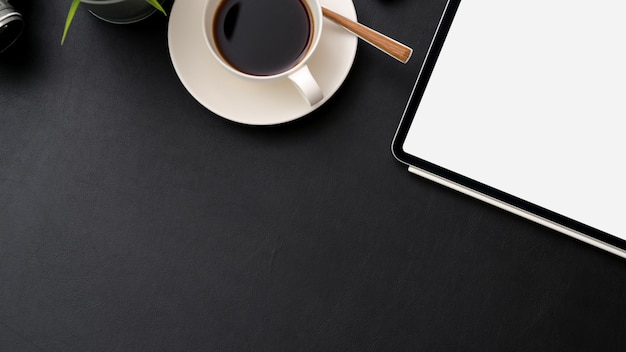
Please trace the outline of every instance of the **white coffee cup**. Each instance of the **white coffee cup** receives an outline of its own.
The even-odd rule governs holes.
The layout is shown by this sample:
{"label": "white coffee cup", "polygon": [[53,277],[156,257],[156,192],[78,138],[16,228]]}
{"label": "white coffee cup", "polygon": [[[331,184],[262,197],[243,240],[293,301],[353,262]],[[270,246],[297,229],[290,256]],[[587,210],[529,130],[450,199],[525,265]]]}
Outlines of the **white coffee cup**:
{"label": "white coffee cup", "polygon": [[[323,20],[322,8],[319,0],[300,0],[306,9],[310,20],[308,44],[300,57],[293,64],[278,72],[269,74],[252,74],[234,66],[224,56],[218,45],[218,39],[216,39],[215,26],[218,12],[230,10],[223,8],[225,2],[230,0],[206,0],[203,15],[203,29],[205,40],[211,52],[216,59],[225,69],[242,78],[253,81],[260,82],[288,79],[292,81],[295,86],[306,100],[312,106],[320,102],[323,98],[323,93],[319,85],[311,73],[307,64],[317,47],[321,36]],[[247,6],[245,1],[255,1],[260,2],[260,0],[239,0],[244,4],[240,7]],[[258,6],[256,3],[248,6]],[[263,46],[263,41],[260,41],[260,46]]]}

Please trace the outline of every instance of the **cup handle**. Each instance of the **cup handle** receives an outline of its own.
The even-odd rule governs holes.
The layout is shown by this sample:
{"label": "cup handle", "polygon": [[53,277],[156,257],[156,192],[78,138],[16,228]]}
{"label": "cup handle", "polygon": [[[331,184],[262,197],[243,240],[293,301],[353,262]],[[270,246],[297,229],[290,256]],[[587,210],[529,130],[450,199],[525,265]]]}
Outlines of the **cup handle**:
{"label": "cup handle", "polygon": [[324,96],[322,91],[319,85],[315,79],[310,72],[307,65],[304,65],[298,70],[289,75],[289,79],[293,82],[298,89],[302,95],[309,103],[312,106],[316,104],[322,100]]}

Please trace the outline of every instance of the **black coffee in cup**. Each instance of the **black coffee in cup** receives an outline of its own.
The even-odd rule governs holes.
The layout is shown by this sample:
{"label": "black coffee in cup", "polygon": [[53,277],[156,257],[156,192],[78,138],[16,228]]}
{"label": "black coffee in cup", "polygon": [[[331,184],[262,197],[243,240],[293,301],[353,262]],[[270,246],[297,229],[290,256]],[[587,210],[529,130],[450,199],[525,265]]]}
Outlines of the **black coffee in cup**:
{"label": "black coffee in cup", "polygon": [[306,54],[312,39],[313,27],[312,16],[308,6],[303,0],[224,0],[218,7],[213,24],[214,39],[218,50],[223,59],[235,69],[247,74],[259,76],[268,76],[283,72],[295,66]]}

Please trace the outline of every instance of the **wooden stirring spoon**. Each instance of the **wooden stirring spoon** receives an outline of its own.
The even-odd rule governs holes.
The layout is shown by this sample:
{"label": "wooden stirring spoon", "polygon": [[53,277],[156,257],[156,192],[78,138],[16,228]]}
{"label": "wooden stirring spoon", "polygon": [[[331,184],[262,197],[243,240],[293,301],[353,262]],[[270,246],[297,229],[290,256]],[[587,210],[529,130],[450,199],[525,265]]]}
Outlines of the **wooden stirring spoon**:
{"label": "wooden stirring spoon", "polygon": [[407,63],[411,56],[413,50],[409,47],[372,29],[345,17],[322,6],[323,15],[334,22],[340,25],[358,37],[398,60],[403,63]]}

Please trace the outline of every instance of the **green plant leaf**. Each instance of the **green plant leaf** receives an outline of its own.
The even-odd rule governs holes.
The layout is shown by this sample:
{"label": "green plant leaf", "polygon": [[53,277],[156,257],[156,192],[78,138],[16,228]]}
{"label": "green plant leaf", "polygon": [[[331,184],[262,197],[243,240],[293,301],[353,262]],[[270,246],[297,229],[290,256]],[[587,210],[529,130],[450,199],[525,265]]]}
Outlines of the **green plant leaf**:
{"label": "green plant leaf", "polygon": [[80,5],[80,0],[73,0],[66,20],[63,35],[61,40],[61,44],[62,46],[64,42],[66,37],[71,23],[77,10],[79,3]]}
{"label": "green plant leaf", "polygon": [[167,16],[167,14],[166,12],[158,1],[159,0],[146,0],[147,2],[161,12],[166,16]]}

